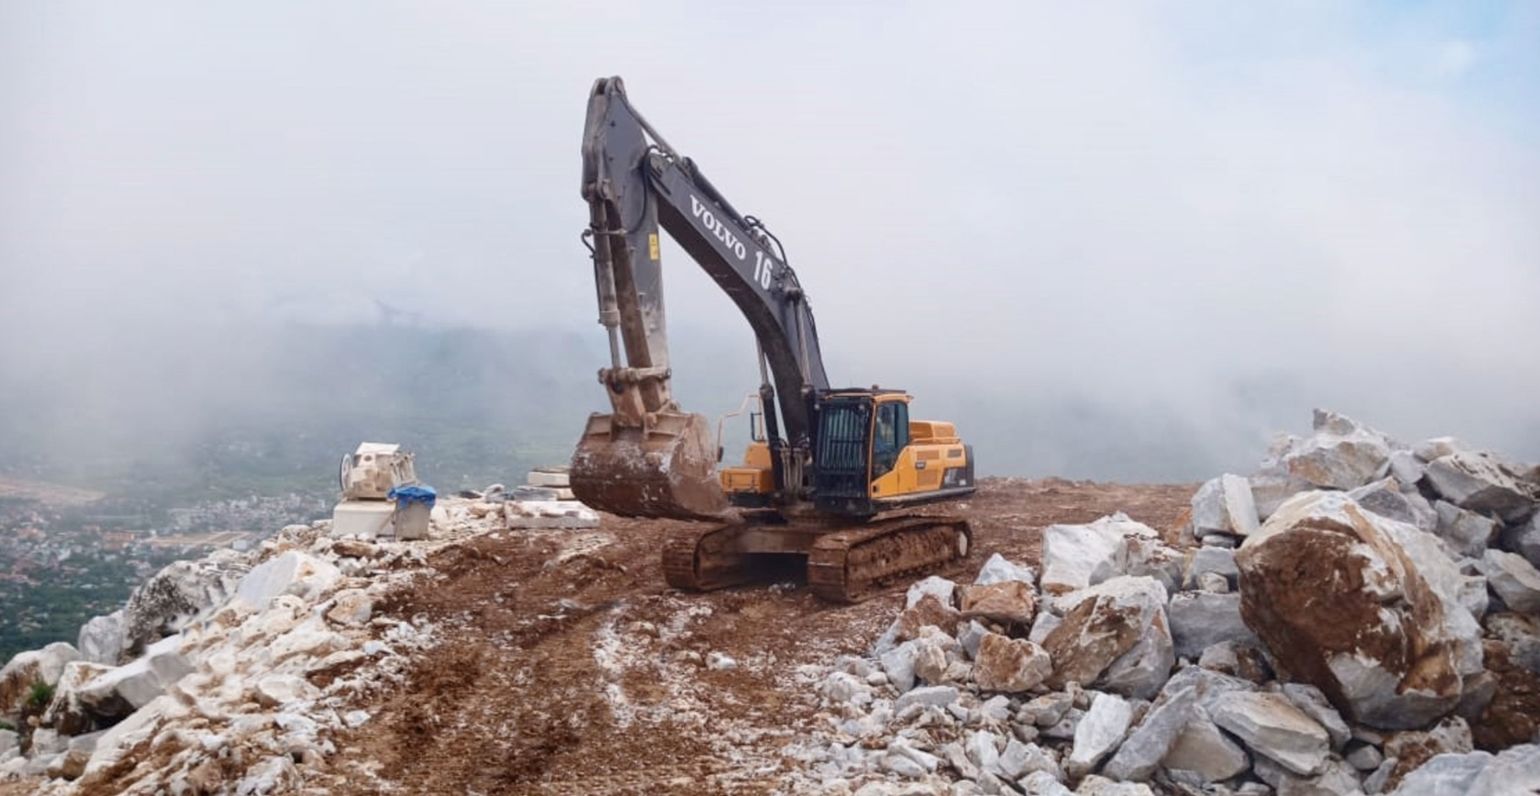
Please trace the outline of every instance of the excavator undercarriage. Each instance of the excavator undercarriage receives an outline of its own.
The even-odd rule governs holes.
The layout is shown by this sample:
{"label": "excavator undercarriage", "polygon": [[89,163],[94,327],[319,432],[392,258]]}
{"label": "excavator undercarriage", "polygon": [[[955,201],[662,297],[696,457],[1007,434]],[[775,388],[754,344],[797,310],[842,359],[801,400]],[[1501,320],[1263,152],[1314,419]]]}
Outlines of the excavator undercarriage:
{"label": "excavator undercarriage", "polygon": [[763,580],[768,575],[784,573],[787,556],[806,559],[806,577],[810,588],[818,597],[835,602],[857,602],[887,587],[966,556],[971,544],[971,530],[965,520],[951,517],[898,516],[841,529],[824,522],[786,522],[774,517],[721,525],[679,535],[667,542],[663,555],[664,574],[670,586],[697,591],[709,591]]}

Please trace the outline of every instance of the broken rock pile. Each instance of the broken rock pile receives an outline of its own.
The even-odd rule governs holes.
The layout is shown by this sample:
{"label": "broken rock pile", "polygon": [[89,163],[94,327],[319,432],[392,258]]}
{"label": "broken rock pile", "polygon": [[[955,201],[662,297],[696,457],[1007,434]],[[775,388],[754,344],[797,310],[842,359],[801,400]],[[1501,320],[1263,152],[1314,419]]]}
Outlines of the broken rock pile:
{"label": "broken rock pile", "polygon": [[474,517],[468,501],[452,499],[435,511],[433,539],[408,541],[329,536],[329,523],[289,526],[251,552],[220,551],[200,560],[173,563],[142,584],[119,612],[93,619],[81,628],[77,644],[60,643],[16,655],[0,671],[0,718],[17,730],[0,730],[0,780],[32,778],[39,793],[267,793],[292,791],[308,784],[336,751],[333,734],[369,722],[369,714],[352,706],[402,682],[411,655],[437,641],[435,628],[423,620],[403,621],[376,615],[375,605],[426,572],[426,555],[438,547],[502,528],[501,516]]}
{"label": "broken rock pile", "polygon": [[1540,531],[1536,526],[1537,472],[1443,438],[1408,447],[1340,415],[1318,412],[1311,436],[1280,439],[1254,476],[1223,475],[1197,490],[1181,550],[1164,544],[1158,532],[1119,513],[1085,525],[1052,526],[1043,531],[1042,573],[995,555],[968,585],[933,576],[911,586],[903,610],[867,656],[840,658],[820,686],[828,729],[801,754],[830,792],[907,793],[1145,794],[1362,794],[1528,793],[1540,786]]}

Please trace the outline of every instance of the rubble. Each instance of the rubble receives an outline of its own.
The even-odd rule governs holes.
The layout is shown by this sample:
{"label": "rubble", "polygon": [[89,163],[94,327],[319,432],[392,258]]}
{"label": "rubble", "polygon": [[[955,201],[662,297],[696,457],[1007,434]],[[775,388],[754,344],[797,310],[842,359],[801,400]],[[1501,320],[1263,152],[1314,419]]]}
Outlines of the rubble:
{"label": "rubble", "polygon": [[[922,632],[955,637],[956,647],[929,668],[965,677],[934,685],[939,713],[881,713],[885,687],[904,693],[903,669],[921,646],[890,654],[900,682],[874,690],[869,716],[941,761],[910,781],[933,792],[978,793],[1197,792],[1247,794],[1451,793],[1491,786],[1489,771],[1504,754],[1505,783],[1540,783],[1540,748],[1519,745],[1497,755],[1471,751],[1473,735],[1509,745],[1537,738],[1540,698],[1540,581],[1525,554],[1540,547],[1534,516],[1495,509],[1490,491],[1441,492],[1434,461],[1479,455],[1446,439],[1411,449],[1346,417],[1322,412],[1307,438],[1281,438],[1260,472],[1247,479],[1259,522],[1248,526],[1234,475],[1212,479],[1194,495],[1185,553],[1165,546],[1156,532],[1124,515],[1044,529],[1040,594],[1029,627],[1025,605],[987,615],[976,610],[985,594],[934,579],[910,592],[905,614],[932,616]],[[1014,582],[1012,596],[1032,594],[1026,576],[996,576],[1005,559],[990,559],[978,581]],[[1021,676],[1026,660],[1039,660],[1036,644],[1050,668],[1046,678]],[[993,693],[989,712],[977,706]]]}
{"label": "rubble", "polygon": [[[647,736],[662,721],[693,722],[715,754],[739,772],[735,781],[695,780],[680,786],[710,792],[779,778],[784,792],[1130,794],[1500,793],[1540,781],[1540,625],[1530,547],[1534,516],[1495,509],[1487,486],[1462,496],[1432,473],[1442,457],[1479,455],[1448,443],[1411,449],[1343,417],[1321,412],[1311,436],[1281,439],[1258,474],[1214,478],[1178,550],[1148,526],[1122,514],[1044,529],[1041,563],[993,554],[971,573],[921,579],[903,597],[830,610],[836,627],[857,616],[862,646],[888,627],[866,655],[851,655],[843,637],[826,664],[789,667],[774,642],[757,651],[693,636],[666,621],[564,599],[528,626],[535,634],[556,623],[595,625],[593,657],[610,680],[592,696],[615,718],[617,738]],[[348,777],[373,776],[367,761],[339,754],[338,745],[402,719],[359,695],[402,689],[409,660],[455,634],[419,618],[398,616],[402,590],[438,588],[423,554],[481,533],[529,543],[576,536],[558,528],[506,533],[508,509],[542,485],[444,500],[426,541],[330,537],[325,523],[291,528],[224,567],[178,609],[141,612],[152,632],[128,633],[124,610],[82,627],[79,659],[58,661],[53,700],[15,733],[0,730],[0,779],[32,775],[43,793],[320,792]],[[665,670],[625,667],[631,658],[688,671],[688,679],[648,686],[688,694],[762,678],[817,713],[784,734],[726,741],[694,701],[644,705],[631,680]],[[730,605],[735,622],[750,616],[739,594],[700,600],[648,593],[701,617]],[[521,579],[486,597],[485,612],[501,612],[527,586]],[[533,687],[515,665],[494,681],[507,690]],[[422,714],[426,733],[461,732],[435,713]],[[751,744],[777,752],[737,763]],[[1004,549],[1029,557],[1032,543],[1018,540]],[[192,584],[191,570],[164,582]]]}

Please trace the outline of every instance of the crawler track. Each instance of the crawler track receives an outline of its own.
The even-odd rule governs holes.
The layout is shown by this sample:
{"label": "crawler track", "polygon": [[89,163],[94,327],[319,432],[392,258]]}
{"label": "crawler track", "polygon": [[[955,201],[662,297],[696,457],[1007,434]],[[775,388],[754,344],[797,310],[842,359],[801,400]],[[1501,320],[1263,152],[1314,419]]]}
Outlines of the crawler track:
{"label": "crawler track", "polygon": [[799,524],[729,524],[676,535],[664,544],[662,560],[665,577],[670,586],[695,591],[709,591],[760,580],[768,569],[762,565],[765,555],[791,553],[806,556],[807,583],[820,598],[840,602],[856,602],[867,598],[896,581],[927,572],[966,555],[972,540],[967,521],[959,518],[906,516],[877,521],[854,528],[841,529]]}
{"label": "crawler track", "polygon": [[971,545],[971,531],[966,520],[952,517],[905,517],[878,522],[860,528],[823,535],[814,543],[808,562],[808,582],[814,593],[823,599],[839,602],[859,602],[897,581],[930,571],[951,561],[965,557]]}

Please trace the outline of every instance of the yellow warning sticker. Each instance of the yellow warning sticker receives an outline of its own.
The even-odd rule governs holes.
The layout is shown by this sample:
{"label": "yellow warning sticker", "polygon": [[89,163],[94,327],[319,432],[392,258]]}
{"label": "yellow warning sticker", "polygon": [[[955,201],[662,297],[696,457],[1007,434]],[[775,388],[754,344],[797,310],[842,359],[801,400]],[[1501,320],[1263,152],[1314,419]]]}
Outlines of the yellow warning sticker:
{"label": "yellow warning sticker", "polygon": [[649,252],[649,256],[651,260],[656,261],[660,259],[659,240],[657,233],[651,233],[648,238]]}

